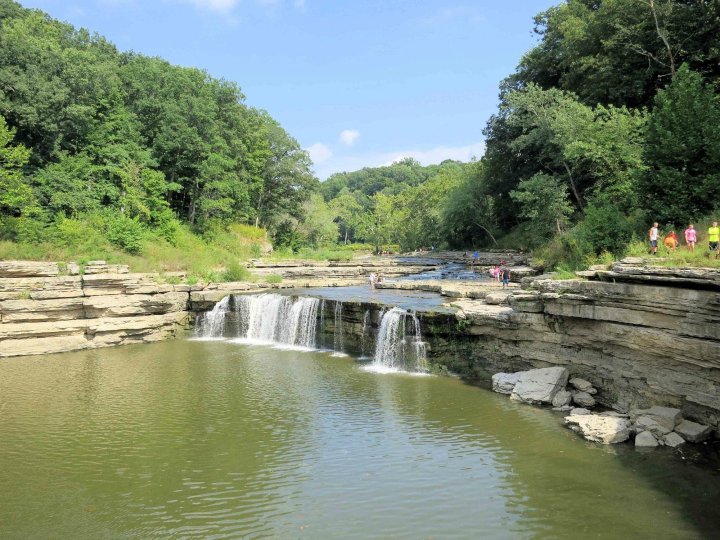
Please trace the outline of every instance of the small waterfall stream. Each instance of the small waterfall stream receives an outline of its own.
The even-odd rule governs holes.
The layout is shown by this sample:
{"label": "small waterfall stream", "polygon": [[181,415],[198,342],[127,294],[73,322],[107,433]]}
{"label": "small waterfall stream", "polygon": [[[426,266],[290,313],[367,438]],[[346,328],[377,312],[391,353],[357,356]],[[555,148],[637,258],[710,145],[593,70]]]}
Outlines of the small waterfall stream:
{"label": "small waterfall stream", "polygon": [[419,320],[416,314],[400,308],[394,307],[382,315],[377,337],[373,367],[387,369],[420,372],[427,372],[426,346],[422,339]]}
{"label": "small waterfall stream", "polygon": [[[333,305],[332,326],[326,319],[326,300],[309,297],[299,297],[267,293],[263,294],[227,296],[217,303],[210,312],[198,315],[195,337],[205,339],[229,337],[252,343],[307,349],[318,349],[331,337],[333,356],[345,356],[345,331],[343,319],[343,302],[337,301]],[[353,335],[351,315],[349,340],[364,358],[374,349],[372,367],[381,370],[427,372],[426,347],[421,334],[420,321],[415,313],[399,308],[380,311],[379,324],[373,344],[373,318],[369,309],[363,311],[361,336]],[[319,340],[319,332],[324,333],[325,339]]]}
{"label": "small waterfall stream", "polygon": [[230,300],[230,296],[227,296],[217,303],[210,312],[204,313],[198,316],[198,320],[195,335],[200,338],[217,338],[223,336],[227,314],[229,310]]}

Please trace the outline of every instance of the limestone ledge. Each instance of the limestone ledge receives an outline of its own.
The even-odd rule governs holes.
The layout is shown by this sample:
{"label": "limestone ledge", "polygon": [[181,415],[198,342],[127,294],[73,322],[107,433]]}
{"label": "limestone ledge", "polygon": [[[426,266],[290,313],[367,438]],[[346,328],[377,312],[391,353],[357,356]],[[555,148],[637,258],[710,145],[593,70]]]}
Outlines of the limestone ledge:
{"label": "limestone ledge", "polygon": [[599,389],[597,399],[602,404],[622,411],[654,405],[665,405],[681,409],[684,415],[717,428],[720,417],[720,289],[713,288],[718,272],[711,269],[675,269],[619,264],[611,270],[594,270],[593,281],[580,280],[558,281],[537,278],[527,283],[527,288],[514,290],[503,300],[497,296],[490,301],[467,296],[454,301],[462,329],[459,336],[441,337],[448,343],[455,341],[454,346],[432,347],[435,363],[442,364],[468,377],[486,379],[493,373],[554,366],[567,366],[572,376],[586,379]]}

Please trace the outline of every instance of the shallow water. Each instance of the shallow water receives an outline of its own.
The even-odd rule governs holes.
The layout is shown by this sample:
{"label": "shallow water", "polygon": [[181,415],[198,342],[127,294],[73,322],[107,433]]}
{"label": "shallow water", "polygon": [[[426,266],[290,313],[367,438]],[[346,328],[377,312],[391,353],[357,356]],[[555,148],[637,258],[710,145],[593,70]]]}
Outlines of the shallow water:
{"label": "shallow water", "polygon": [[448,299],[437,293],[420,291],[372,288],[368,285],[361,286],[329,287],[310,288],[299,290],[290,289],[283,291],[279,291],[279,294],[296,294],[344,302],[371,302],[413,310],[422,311],[432,310],[437,311],[453,311],[442,306]]}
{"label": "shallow water", "polygon": [[548,411],[511,402],[506,397],[447,378],[370,373],[352,358],[218,341],[177,341],[0,361],[0,538],[153,538],[158,537],[397,538],[711,538],[720,523],[717,513],[720,484],[717,472],[684,463],[669,451],[639,453],[629,446],[605,447],[585,442],[561,426],[561,418]]}

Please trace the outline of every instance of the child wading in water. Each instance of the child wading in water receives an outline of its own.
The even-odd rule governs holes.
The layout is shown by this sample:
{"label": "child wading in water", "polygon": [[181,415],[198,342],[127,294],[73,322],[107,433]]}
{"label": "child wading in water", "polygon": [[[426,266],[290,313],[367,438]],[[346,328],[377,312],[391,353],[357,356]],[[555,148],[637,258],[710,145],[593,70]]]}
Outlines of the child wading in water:
{"label": "child wading in water", "polygon": [[510,278],[510,272],[509,268],[506,267],[502,269],[502,287],[505,288],[509,286]]}

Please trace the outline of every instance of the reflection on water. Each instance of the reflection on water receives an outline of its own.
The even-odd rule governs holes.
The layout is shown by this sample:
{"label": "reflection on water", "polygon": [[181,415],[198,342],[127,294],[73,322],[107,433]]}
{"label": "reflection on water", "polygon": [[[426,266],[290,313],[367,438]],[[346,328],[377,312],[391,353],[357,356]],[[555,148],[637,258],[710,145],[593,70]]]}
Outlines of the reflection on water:
{"label": "reflection on water", "polygon": [[363,371],[354,360],[316,352],[285,351],[236,343],[179,341],[42,357],[3,360],[0,364],[0,538],[194,537],[353,538],[576,538],[580,535],[603,538],[700,538],[719,523],[711,511],[700,528],[690,508],[716,508],[719,501],[717,476],[662,457],[654,461],[626,447],[607,448],[587,443],[558,426],[559,418],[546,411],[510,402],[505,397],[446,378],[380,374]]}

